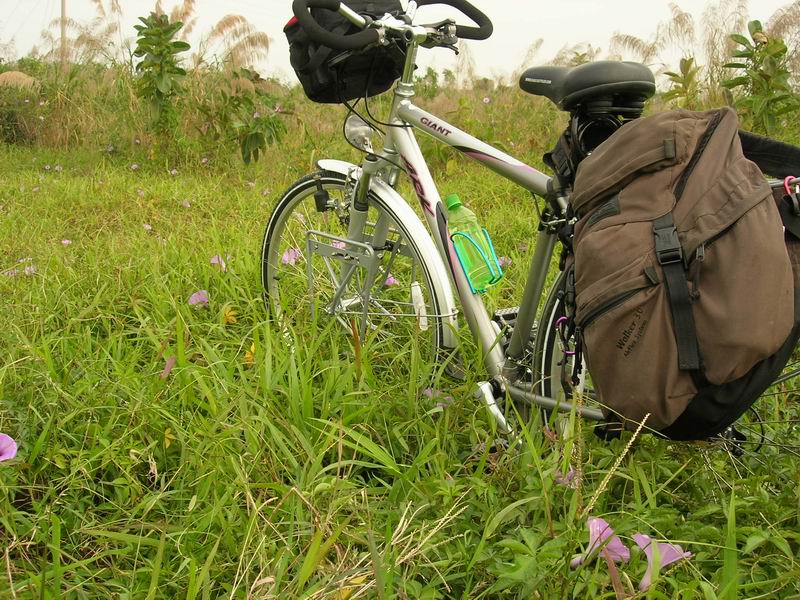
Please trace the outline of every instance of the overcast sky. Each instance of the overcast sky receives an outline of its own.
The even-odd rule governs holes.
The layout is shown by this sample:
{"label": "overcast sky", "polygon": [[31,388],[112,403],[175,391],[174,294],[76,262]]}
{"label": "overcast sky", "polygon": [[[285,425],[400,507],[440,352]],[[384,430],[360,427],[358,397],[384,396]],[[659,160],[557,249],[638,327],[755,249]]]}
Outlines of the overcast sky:
{"label": "overcast sky", "polygon": [[[666,20],[671,13],[665,0],[473,0],[494,22],[494,34],[490,40],[472,43],[470,48],[476,64],[478,74],[488,76],[508,75],[518,68],[531,44],[542,37],[545,41],[534,62],[544,64],[564,46],[584,42],[607,51],[609,38],[618,31],[648,38],[654,33],[659,22]],[[272,45],[267,61],[259,66],[262,75],[289,79],[291,72],[288,57],[288,46],[281,29],[291,15],[291,0],[197,0],[197,12],[200,17],[198,32],[205,31],[226,14],[241,14],[270,36]],[[40,33],[60,12],[60,0],[0,0],[0,44],[13,40],[18,56],[26,53],[40,40]],[[132,26],[138,16],[147,14],[154,6],[156,0],[121,0],[124,12],[122,24],[125,35],[133,38]],[[766,21],[775,10],[787,4],[789,0],[750,0],[750,17]],[[66,0],[68,16],[79,21],[87,21],[96,16],[92,0]],[[433,51],[422,51],[421,66],[432,65],[440,69],[454,66],[452,52],[438,49]],[[678,6],[694,14],[698,27],[703,10],[712,3],[707,0],[675,0]],[[426,6],[419,14],[432,21],[456,11]],[[163,5],[171,8],[178,0],[164,0]]]}

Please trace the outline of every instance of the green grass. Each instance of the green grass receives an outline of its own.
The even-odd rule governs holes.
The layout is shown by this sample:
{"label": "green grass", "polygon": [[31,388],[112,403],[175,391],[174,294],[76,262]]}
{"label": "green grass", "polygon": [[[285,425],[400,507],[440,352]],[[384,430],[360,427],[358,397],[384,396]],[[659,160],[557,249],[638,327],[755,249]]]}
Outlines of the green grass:
{"label": "green grass", "polygon": [[[431,369],[418,364],[416,381],[371,367],[369,339],[363,349],[363,365],[355,366],[349,341],[326,322],[298,325],[293,348],[268,324],[260,290],[259,255],[262,232],[280,190],[309,169],[309,156],[352,156],[331,127],[318,138],[290,139],[251,168],[183,163],[176,177],[152,161],[133,172],[130,160],[102,158],[99,153],[0,148],[0,271],[36,265],[35,275],[0,276],[0,430],[19,440],[19,457],[0,466],[0,598],[507,598],[615,598],[611,576],[604,560],[572,572],[568,564],[587,544],[585,508],[608,476],[590,515],[604,517],[630,548],[635,531],[677,543],[694,553],[693,559],[661,570],[647,598],[788,597],[800,593],[800,465],[797,454],[768,447],[737,462],[718,450],[641,438],[625,453],[630,437],[603,443],[576,421],[554,442],[534,419],[518,452],[504,452],[492,442],[499,436],[470,392],[479,372],[461,385],[437,379],[434,385],[453,402],[425,396]],[[442,171],[441,192],[458,192],[491,230],[499,254],[513,258],[505,284],[490,297],[490,305],[510,305],[518,296],[535,240],[536,216],[530,196],[446,153],[433,158]],[[535,161],[556,137],[530,139],[514,127],[503,95],[490,119],[463,110],[447,119],[507,133],[496,140],[523,159]],[[643,553],[635,549],[630,564],[618,566],[621,588],[633,595],[647,565]],[[762,418],[797,418],[797,409],[782,396],[768,400]],[[554,478],[571,461],[581,471],[576,490],[556,484]],[[208,308],[188,306],[190,294],[208,289]],[[231,256],[224,274],[208,262],[213,255]],[[167,358],[175,356],[177,365],[165,379],[160,376]]]}

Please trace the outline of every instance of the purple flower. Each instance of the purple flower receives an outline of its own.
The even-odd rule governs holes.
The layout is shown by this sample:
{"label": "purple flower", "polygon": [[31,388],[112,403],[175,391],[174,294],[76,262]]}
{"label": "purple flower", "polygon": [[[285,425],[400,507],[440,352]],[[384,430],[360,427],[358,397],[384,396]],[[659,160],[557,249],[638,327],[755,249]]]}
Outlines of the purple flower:
{"label": "purple flower", "polygon": [[345,242],[339,241],[340,240],[336,240],[332,242],[331,241],[331,245],[335,248],[340,249],[345,249],[346,245]]}
{"label": "purple flower", "polygon": [[61,243],[64,246],[68,246],[72,244],[72,241],[68,239],[63,239],[62,238]]}
{"label": "purple flower", "polygon": [[298,248],[293,247],[286,250],[283,254],[281,260],[283,264],[288,265],[295,265],[297,261],[302,255],[301,250]]}
{"label": "purple flower", "polygon": [[596,558],[598,550],[613,561],[618,562],[627,562],[630,558],[630,551],[620,540],[614,533],[613,529],[610,526],[604,519],[590,517],[588,520],[589,536],[589,544],[587,550],[582,554],[574,556],[570,564],[570,568],[574,569],[585,563],[589,563]]}
{"label": "purple flower", "polygon": [[557,471],[554,479],[557,484],[570,488],[574,488],[577,487],[577,482],[575,479],[576,472],[571,467],[565,475],[561,471]]}
{"label": "purple flower", "polygon": [[0,433],[0,461],[4,461],[12,459],[16,456],[18,448],[16,441],[6,434]]}
{"label": "purple flower", "polygon": [[166,379],[174,367],[177,361],[177,359],[174,355],[166,359],[164,368],[160,375],[160,379]]}
{"label": "purple flower", "polygon": [[19,270],[15,268],[14,268],[3,271],[3,275],[7,276],[8,277],[14,277],[18,275],[19,274]]}
{"label": "purple flower", "polygon": [[[632,536],[636,543],[646,554],[648,561],[648,566],[644,576],[639,585],[639,589],[643,591],[649,588],[651,584],[652,572],[655,565],[655,559],[653,549],[653,540],[647,535],[636,533]],[[660,569],[680,560],[691,558],[692,553],[688,551],[684,551],[680,545],[665,543],[657,543],[659,568]]]}
{"label": "purple flower", "polygon": [[187,209],[191,207],[191,203],[187,200],[183,200],[185,201],[182,201],[181,205],[183,208],[187,208]]}
{"label": "purple flower", "polygon": [[227,272],[227,266],[225,260],[219,255],[214,255],[210,260],[210,265],[215,265],[223,272]]}
{"label": "purple flower", "polygon": [[399,284],[398,280],[390,273],[387,273],[387,277],[383,285],[387,287],[397,285]]}
{"label": "purple flower", "polygon": [[505,256],[501,256],[498,260],[498,263],[501,268],[505,268],[511,265],[513,260],[509,257]]}
{"label": "purple flower", "polygon": [[196,305],[207,306],[209,302],[209,299],[207,290],[199,290],[190,296],[188,303],[190,305]]}
{"label": "purple flower", "polygon": [[143,226],[144,230],[148,232],[151,232],[153,229],[152,225],[151,225],[148,223],[144,223]]}

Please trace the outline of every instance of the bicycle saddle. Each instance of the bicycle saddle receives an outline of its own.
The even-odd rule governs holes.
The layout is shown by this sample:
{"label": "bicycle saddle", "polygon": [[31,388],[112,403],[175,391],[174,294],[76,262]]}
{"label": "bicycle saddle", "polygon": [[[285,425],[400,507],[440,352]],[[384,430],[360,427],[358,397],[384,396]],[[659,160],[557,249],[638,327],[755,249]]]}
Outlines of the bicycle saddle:
{"label": "bicycle saddle", "polygon": [[541,66],[528,69],[522,74],[519,84],[523,91],[548,98],[563,110],[571,110],[583,102],[598,97],[623,97],[626,102],[642,102],[654,94],[655,90],[654,76],[648,67],[640,63],[617,61],[597,61],[572,68],[560,66]]}

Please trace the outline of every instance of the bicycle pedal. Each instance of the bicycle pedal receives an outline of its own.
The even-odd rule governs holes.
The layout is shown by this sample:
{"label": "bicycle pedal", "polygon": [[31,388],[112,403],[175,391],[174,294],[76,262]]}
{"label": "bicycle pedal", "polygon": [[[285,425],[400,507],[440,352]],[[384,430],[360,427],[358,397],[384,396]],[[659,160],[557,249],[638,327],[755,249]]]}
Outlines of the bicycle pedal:
{"label": "bicycle pedal", "polygon": [[519,311],[519,307],[511,307],[496,310],[492,318],[493,321],[498,324],[501,330],[512,331],[516,322]]}

